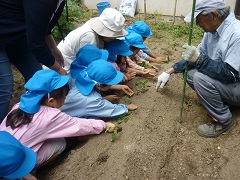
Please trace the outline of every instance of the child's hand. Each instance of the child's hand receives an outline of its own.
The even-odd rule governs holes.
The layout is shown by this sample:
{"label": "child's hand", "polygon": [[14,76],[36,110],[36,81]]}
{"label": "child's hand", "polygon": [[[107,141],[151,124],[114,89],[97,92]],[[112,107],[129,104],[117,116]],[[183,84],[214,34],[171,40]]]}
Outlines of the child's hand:
{"label": "child's hand", "polygon": [[105,125],[106,123],[106,128],[107,132],[113,133],[111,132],[113,132],[116,125],[114,123],[110,122],[106,122]]}
{"label": "child's hand", "polygon": [[128,104],[130,105],[126,105],[129,111],[130,109],[132,111],[137,109],[138,108],[137,105],[133,104]]}
{"label": "child's hand", "polygon": [[166,62],[165,59],[166,58],[161,57],[157,57],[156,59],[155,57],[155,62],[160,64],[164,64]]}
{"label": "child's hand", "polygon": [[135,78],[136,74],[136,72],[130,71],[131,72],[127,72],[125,75],[128,81],[134,78]]}
{"label": "child's hand", "polygon": [[125,93],[130,96],[131,96],[135,93],[131,90],[133,89],[131,89],[126,85],[121,85],[121,90]]}
{"label": "child's hand", "polygon": [[114,103],[118,102],[119,98],[119,96],[115,95],[106,95],[108,96],[104,96],[103,98],[113,103]]}
{"label": "child's hand", "polygon": [[153,68],[157,71],[159,70],[157,67],[152,64],[149,63],[148,65]]}
{"label": "child's hand", "polygon": [[152,77],[155,77],[156,75],[156,74],[155,70],[149,69],[144,69],[144,72],[143,70],[142,75],[148,75]]}

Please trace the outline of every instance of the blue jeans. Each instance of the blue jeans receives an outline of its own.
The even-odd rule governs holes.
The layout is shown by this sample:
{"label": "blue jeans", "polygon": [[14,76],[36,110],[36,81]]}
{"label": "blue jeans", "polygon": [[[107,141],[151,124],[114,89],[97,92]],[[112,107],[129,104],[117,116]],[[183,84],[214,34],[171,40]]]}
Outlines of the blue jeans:
{"label": "blue jeans", "polygon": [[43,68],[42,67],[41,65],[34,56],[31,52],[27,45],[27,41],[26,37],[22,37],[14,42],[14,44],[9,45],[5,47],[0,47],[0,123],[1,123],[3,119],[4,119],[8,112],[9,104],[12,97],[13,92],[14,82],[11,67],[11,63],[18,69],[23,76],[25,80],[25,82],[29,80],[35,72]]}

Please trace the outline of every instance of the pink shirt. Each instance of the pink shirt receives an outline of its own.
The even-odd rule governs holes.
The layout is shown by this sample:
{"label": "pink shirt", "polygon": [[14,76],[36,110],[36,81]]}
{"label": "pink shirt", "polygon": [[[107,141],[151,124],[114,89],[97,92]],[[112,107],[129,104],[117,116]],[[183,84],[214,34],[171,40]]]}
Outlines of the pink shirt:
{"label": "pink shirt", "polygon": [[[17,139],[24,145],[32,149],[37,153],[43,144],[45,140],[53,138],[60,138],[67,137],[82,136],[94,134],[100,134],[104,130],[106,126],[104,121],[100,120],[91,119],[87,119],[72,117],[62,112],[58,109],[45,106],[41,106],[40,110],[33,116],[32,122],[28,124],[12,130],[10,126],[6,127],[6,117],[3,121],[0,126],[0,130],[8,131],[11,134]],[[19,103],[14,106],[12,110],[18,108]]]}

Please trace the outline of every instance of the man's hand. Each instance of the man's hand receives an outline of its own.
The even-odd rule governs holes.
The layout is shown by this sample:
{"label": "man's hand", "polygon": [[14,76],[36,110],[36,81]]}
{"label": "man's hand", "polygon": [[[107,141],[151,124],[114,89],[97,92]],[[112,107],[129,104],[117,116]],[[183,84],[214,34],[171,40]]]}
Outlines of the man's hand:
{"label": "man's hand", "polygon": [[196,47],[195,46],[183,45],[182,48],[183,48],[182,53],[182,58],[187,61],[191,62],[195,62],[198,58],[200,54],[200,53]]}
{"label": "man's hand", "polygon": [[165,87],[164,86],[168,81],[170,77],[170,74],[166,72],[163,72],[158,78],[158,82],[157,83],[156,88],[158,91],[159,86],[161,88]]}

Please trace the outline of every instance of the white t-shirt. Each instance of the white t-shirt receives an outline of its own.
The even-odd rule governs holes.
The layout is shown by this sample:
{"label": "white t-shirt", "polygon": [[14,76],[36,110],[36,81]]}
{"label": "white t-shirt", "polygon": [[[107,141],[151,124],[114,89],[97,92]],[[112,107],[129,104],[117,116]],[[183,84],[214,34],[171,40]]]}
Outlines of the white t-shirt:
{"label": "white t-shirt", "polygon": [[75,59],[76,55],[80,48],[86,45],[87,44],[92,44],[96,46],[97,47],[102,49],[104,45],[104,43],[100,38],[98,34],[96,33],[90,28],[89,22],[88,20],[85,24],[72,31],[66,36],[64,42],[63,40],[59,43],[57,47],[58,47],[62,54],[64,59],[64,68],[68,73],[70,70],[70,65]]}

